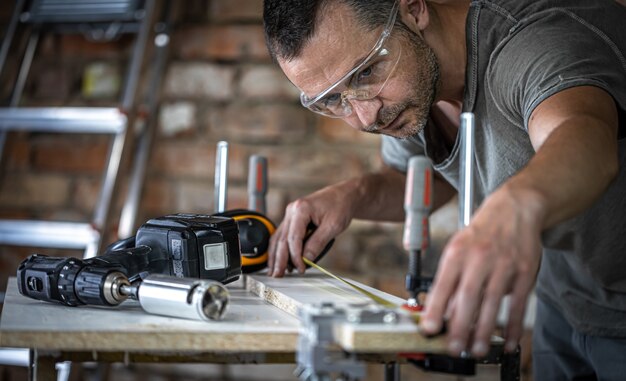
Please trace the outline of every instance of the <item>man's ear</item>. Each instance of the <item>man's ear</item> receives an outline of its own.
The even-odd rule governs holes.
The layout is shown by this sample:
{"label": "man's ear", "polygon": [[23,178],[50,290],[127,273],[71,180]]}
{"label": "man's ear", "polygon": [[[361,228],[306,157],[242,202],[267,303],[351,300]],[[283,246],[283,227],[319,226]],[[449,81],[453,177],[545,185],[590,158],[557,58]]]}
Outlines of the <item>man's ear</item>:
{"label": "man's ear", "polygon": [[413,31],[419,34],[429,25],[429,11],[425,0],[401,0],[400,5],[400,16],[404,24],[410,28]]}

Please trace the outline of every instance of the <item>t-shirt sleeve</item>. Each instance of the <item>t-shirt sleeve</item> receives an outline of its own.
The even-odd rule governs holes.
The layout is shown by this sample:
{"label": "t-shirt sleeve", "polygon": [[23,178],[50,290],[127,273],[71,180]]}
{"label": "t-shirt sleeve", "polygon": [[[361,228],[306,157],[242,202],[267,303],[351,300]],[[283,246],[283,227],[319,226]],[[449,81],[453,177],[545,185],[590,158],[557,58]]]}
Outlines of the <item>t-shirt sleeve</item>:
{"label": "t-shirt sleeve", "polygon": [[[523,24],[515,34],[502,42],[492,56],[487,75],[487,91],[496,105],[509,121],[527,130],[528,122],[533,111],[541,102],[558,92],[576,86],[593,86],[601,88],[610,93],[621,109],[626,109],[626,60],[624,56],[626,48],[624,42],[614,38],[567,11],[555,11],[550,14]],[[523,125],[519,125],[519,120],[523,120]]]}
{"label": "t-shirt sleeve", "polygon": [[383,135],[381,143],[381,155],[384,163],[393,168],[403,172],[407,171],[408,162],[411,157],[415,155],[425,155],[424,145],[419,135],[413,136],[406,139],[400,139],[389,136]]}

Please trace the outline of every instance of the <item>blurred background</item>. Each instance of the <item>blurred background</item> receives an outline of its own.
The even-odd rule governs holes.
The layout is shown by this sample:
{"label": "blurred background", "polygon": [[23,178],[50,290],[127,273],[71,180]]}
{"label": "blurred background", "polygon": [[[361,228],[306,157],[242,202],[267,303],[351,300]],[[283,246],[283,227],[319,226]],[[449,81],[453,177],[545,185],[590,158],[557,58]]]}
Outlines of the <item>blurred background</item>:
{"label": "blurred background", "polygon": [[[8,33],[16,6],[29,6],[36,2],[4,1],[0,4],[0,31],[3,40],[12,39],[0,77],[0,107],[113,107],[129,118],[118,172],[103,222],[95,218],[113,136],[93,134],[14,130],[7,132],[0,164],[0,219],[35,220],[85,223],[102,230],[99,244],[103,247],[120,238],[120,219],[133,191],[138,193],[135,217],[126,232],[132,232],[149,218],[177,212],[212,213],[214,209],[213,184],[217,141],[229,142],[228,209],[247,207],[248,157],[254,154],[266,156],[269,168],[268,215],[278,225],[289,202],[325,186],[381,167],[378,136],[356,132],[339,120],[321,118],[300,106],[299,93],[270,59],[265,46],[262,22],[262,0],[196,0],[181,2],[156,1],[154,11],[131,14],[132,19],[148,18],[148,31],[136,76],[136,91],[127,92],[127,71],[136,47],[137,30],[123,33],[119,24],[84,23],[79,31],[41,29],[28,74],[23,77],[23,90],[16,95],[15,87],[31,37],[37,28],[35,14],[21,15],[13,34]],[[405,297],[404,284],[407,257],[401,245],[401,224],[356,221],[341,235],[321,264],[330,270],[401,297]],[[140,371],[124,366],[111,369],[110,379],[164,380],[177,379],[293,379],[291,366],[252,367],[194,366],[145,367]],[[0,292],[4,293],[9,276],[14,276],[19,263],[31,253],[82,257],[84,250],[55,249],[2,244],[0,248]],[[432,218],[433,247],[425,258],[427,271],[432,272],[442,246],[456,227],[456,206],[453,202]],[[147,164],[143,175],[133,171],[139,149],[147,140]],[[19,379],[27,373],[8,367],[1,367],[0,380]],[[87,380],[89,372],[72,376]]]}

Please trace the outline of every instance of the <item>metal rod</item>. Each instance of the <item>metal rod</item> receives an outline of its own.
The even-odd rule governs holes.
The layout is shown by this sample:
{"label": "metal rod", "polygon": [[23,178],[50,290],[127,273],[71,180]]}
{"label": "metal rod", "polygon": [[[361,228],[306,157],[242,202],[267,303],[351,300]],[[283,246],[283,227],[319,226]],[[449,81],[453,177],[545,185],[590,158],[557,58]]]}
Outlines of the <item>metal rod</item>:
{"label": "metal rod", "polygon": [[97,230],[103,235],[105,234],[105,227],[116,182],[118,175],[124,148],[126,137],[126,131],[116,134],[110,145],[107,162],[108,164],[103,177],[101,190],[94,216],[94,224]]}
{"label": "metal rod", "polygon": [[399,381],[401,380],[400,369],[400,364],[396,362],[388,362],[390,363],[385,363],[384,366],[385,371],[384,378],[385,381]]}
{"label": "metal rod", "polygon": [[[21,98],[26,81],[38,43],[40,34],[38,29],[35,29],[30,36],[18,75],[12,95],[10,100],[9,107],[14,108],[18,106],[20,98]],[[2,158],[7,135],[7,131],[3,129],[0,132],[0,158]]]}
{"label": "metal rod", "polygon": [[25,0],[17,0],[16,3],[15,8],[10,21],[6,29],[6,30],[0,51],[0,73],[3,73],[4,66],[17,26],[22,10],[24,6]]}
{"label": "metal rod", "polygon": [[[102,185],[100,195],[97,204],[93,222],[96,228],[100,231],[103,238],[106,234],[108,220],[111,204],[117,181],[120,166],[123,155],[128,128],[128,123],[124,130],[116,134],[110,145],[107,162],[108,164],[102,179]],[[141,28],[135,41],[129,67],[126,78],[126,84],[123,91],[122,102],[122,112],[128,113],[134,103],[137,85],[142,65],[143,59],[151,22],[155,5],[153,0],[147,0],[145,4],[143,19],[141,23]],[[96,247],[99,249],[102,244],[102,238]],[[86,252],[85,255],[89,255],[92,253]]]}
{"label": "metal rod", "polygon": [[18,75],[13,93],[10,102],[10,107],[17,107],[23,92],[28,74],[30,70],[39,39],[40,33],[39,29],[35,27],[29,39]]}
{"label": "metal rod", "polygon": [[[140,200],[145,178],[145,174],[151,147],[154,135],[155,121],[155,114],[157,106],[158,95],[162,76],[164,69],[170,40],[169,35],[169,20],[165,23],[160,23],[156,26],[160,29],[154,39],[155,50],[154,57],[154,67],[152,71],[145,103],[146,106],[143,115],[138,116],[142,119],[143,125],[138,140],[138,145],[135,157],[133,169],[127,197],[121,213],[118,234],[118,238],[126,238],[130,236],[134,233],[135,226]],[[169,1],[166,7],[169,10]],[[167,12],[168,16],[172,13]]]}
{"label": "metal rod", "polygon": [[228,163],[228,143],[225,141],[221,141],[217,143],[215,174],[215,212],[220,213],[226,210],[227,198],[227,185]]}
{"label": "metal rod", "polygon": [[461,114],[461,124],[460,131],[461,135],[460,158],[459,198],[459,227],[461,228],[469,225],[473,211],[474,203],[473,163],[474,149],[474,134],[475,126],[473,113],[466,112]]}
{"label": "metal rod", "polygon": [[140,31],[134,44],[133,51],[126,78],[126,84],[123,91],[122,100],[122,108],[124,112],[128,112],[131,109],[135,99],[136,89],[140,74],[147,41],[149,35],[151,22],[155,6],[154,0],[147,0],[145,3],[144,13]]}

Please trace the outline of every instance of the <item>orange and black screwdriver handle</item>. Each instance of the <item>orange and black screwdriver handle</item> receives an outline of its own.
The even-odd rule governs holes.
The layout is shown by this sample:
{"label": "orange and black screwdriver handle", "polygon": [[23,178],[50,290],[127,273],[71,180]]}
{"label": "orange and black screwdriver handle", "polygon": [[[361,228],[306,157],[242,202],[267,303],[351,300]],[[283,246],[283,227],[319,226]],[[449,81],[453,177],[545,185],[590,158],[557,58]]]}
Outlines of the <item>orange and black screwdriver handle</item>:
{"label": "orange and black screwdriver handle", "polygon": [[[243,273],[250,273],[261,270],[267,266],[268,258],[268,249],[271,236],[275,233],[276,227],[272,221],[264,215],[258,212],[244,209],[235,209],[216,214],[217,215],[232,218],[238,223],[241,254],[241,264]],[[314,224],[310,223],[305,234],[304,243],[312,235],[316,228]],[[335,240],[331,240],[316,259],[315,262],[322,258],[331,247]]]}

